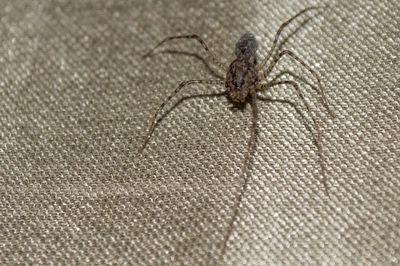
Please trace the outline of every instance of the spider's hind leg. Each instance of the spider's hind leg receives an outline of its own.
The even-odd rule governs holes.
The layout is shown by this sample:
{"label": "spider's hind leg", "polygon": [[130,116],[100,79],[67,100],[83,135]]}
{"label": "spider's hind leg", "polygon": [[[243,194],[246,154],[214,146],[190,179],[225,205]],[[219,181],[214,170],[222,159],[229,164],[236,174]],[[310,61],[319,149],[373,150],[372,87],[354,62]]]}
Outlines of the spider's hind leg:
{"label": "spider's hind leg", "polygon": [[251,134],[248,143],[247,150],[244,157],[244,161],[241,168],[240,173],[240,177],[244,177],[243,185],[242,183],[241,187],[240,192],[237,197],[232,218],[229,224],[228,231],[223,241],[223,246],[220,257],[224,255],[226,251],[230,235],[231,235],[237,218],[239,215],[239,208],[240,206],[250,178],[245,176],[246,172],[249,162],[250,156],[254,141],[256,137],[257,133],[257,123],[258,111],[256,99],[257,99],[256,91],[252,91],[250,94],[251,98],[252,114],[252,121]]}

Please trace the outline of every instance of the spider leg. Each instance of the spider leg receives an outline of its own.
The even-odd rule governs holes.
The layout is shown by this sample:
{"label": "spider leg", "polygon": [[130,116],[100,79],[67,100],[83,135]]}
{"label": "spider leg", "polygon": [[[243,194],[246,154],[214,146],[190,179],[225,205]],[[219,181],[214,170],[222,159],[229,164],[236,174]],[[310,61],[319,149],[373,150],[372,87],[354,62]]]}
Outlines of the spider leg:
{"label": "spider leg", "polygon": [[154,130],[155,122],[156,124],[156,119],[158,115],[162,109],[170,99],[174,96],[182,89],[186,86],[190,84],[218,84],[222,85],[226,82],[223,80],[190,80],[180,83],[180,84],[164,101],[159,107],[152,120],[151,125],[147,134],[145,138],[145,140],[142,147],[140,148],[139,152],[142,152],[149,140],[152,132]]}
{"label": "spider leg", "polygon": [[[292,81],[278,81],[276,82],[270,82],[266,84],[258,84],[257,90],[265,90],[277,85],[286,84],[291,85],[295,88],[298,95],[306,107],[309,116],[312,118],[313,122],[313,126],[315,130],[317,133],[317,146],[319,155],[322,160],[322,143],[320,137],[320,132],[319,127],[315,120],[307,103],[296,82]],[[325,175],[325,168],[322,163],[321,165],[322,169],[322,174],[324,177],[322,181],[327,195],[330,198],[327,182],[327,178]]]}
{"label": "spider leg", "polygon": [[257,101],[257,95],[255,90],[250,92],[251,96],[252,116],[252,124],[251,135],[248,144],[248,149],[245,157],[244,158],[244,165],[243,163],[241,174],[242,172],[242,176],[244,175],[247,167],[247,163],[250,155],[250,151],[252,146],[252,144],[255,138],[257,130],[257,125],[258,109],[256,99]]}
{"label": "spider leg", "polygon": [[320,79],[317,73],[308,66],[303,60],[298,57],[292,52],[288,50],[283,50],[285,51],[280,52],[274,59],[269,66],[266,71],[259,75],[258,80],[262,80],[266,79],[273,69],[274,67],[280,59],[282,57],[285,55],[288,55],[293,59],[298,62],[312,74],[315,78],[316,79],[323,98],[323,100],[327,107],[330,112],[329,106],[330,106],[325,94],[325,92],[321,84]]}
{"label": "spider leg", "polygon": [[220,61],[211,51],[206,44],[204,40],[203,40],[197,35],[181,35],[177,36],[174,36],[168,37],[164,39],[156,45],[156,46],[142,57],[146,57],[153,53],[155,49],[156,49],[164,43],[175,39],[196,39],[203,47],[207,53],[213,63],[221,68],[222,70],[227,71],[227,66]]}
{"label": "spider leg", "polygon": [[[253,112],[252,120],[252,124],[251,135],[248,142],[248,146],[241,169],[240,173],[240,177],[244,176],[248,165],[250,154],[253,142],[255,138],[257,130],[257,124],[258,110],[256,100],[257,99],[256,90],[251,92],[251,96],[252,114]],[[243,196],[247,187],[248,181],[249,178],[244,178],[244,181],[237,199],[236,204],[234,208],[234,212],[228,228],[228,232],[224,239],[223,245],[224,245],[222,250],[221,255],[225,254],[226,249],[229,238],[233,230],[234,224],[239,214],[239,208],[242,201]]]}
{"label": "spider leg", "polygon": [[317,144],[319,149],[321,144],[319,125],[318,127],[318,125],[311,111],[309,106],[306,101],[298,86],[296,82],[287,80],[288,81],[282,81],[272,82],[265,84],[259,84],[258,89],[260,90],[264,90],[268,89],[273,86],[285,84],[292,85],[295,89],[300,99],[301,99],[307,110],[308,115],[310,116],[313,122],[313,127],[317,133]]}
{"label": "spider leg", "polygon": [[272,45],[266,57],[256,68],[258,71],[262,69],[265,65],[271,56],[277,44],[277,42],[282,30],[291,22],[296,18],[302,14],[310,10],[317,9],[321,8],[322,7],[314,6],[316,7],[311,7],[304,9],[285,22],[281,25],[275,35],[275,37]]}

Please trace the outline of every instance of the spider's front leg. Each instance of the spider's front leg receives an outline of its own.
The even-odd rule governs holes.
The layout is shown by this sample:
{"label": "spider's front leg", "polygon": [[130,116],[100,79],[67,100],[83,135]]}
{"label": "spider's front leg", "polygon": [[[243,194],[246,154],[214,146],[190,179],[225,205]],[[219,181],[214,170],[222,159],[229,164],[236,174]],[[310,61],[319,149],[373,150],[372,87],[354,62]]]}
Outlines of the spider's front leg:
{"label": "spider's front leg", "polygon": [[296,18],[300,16],[301,14],[305,13],[310,10],[322,8],[323,7],[314,6],[316,7],[311,7],[304,9],[292,17],[281,25],[275,35],[275,37],[272,45],[267,55],[263,61],[257,66],[257,70],[261,70],[265,65],[271,56],[273,52],[276,47],[278,40],[279,37],[283,29]]}
{"label": "spider's front leg", "polygon": [[224,71],[226,72],[227,68],[227,66],[218,59],[211,51],[206,44],[204,40],[199,37],[200,36],[193,34],[195,35],[181,35],[168,37],[164,39],[156,45],[156,46],[142,57],[146,57],[153,53],[155,49],[156,49],[163,44],[168,41],[170,41],[176,39],[196,39],[203,47],[207,53],[213,63],[218,66]]}

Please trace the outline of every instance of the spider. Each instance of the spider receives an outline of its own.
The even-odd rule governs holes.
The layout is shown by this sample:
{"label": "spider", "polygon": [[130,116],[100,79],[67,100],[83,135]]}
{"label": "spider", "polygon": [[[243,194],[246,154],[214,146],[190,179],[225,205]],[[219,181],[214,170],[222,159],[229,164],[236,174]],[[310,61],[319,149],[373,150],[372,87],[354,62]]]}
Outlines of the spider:
{"label": "spider", "polygon": [[[316,133],[317,147],[321,144],[319,127],[298,85],[295,81],[288,80],[280,81],[273,81],[262,83],[269,75],[279,60],[286,55],[299,63],[312,74],[317,81],[318,86],[321,92],[324,103],[328,108],[329,104],[321,84],[319,76],[301,59],[289,50],[285,50],[276,55],[268,66],[265,71],[260,72],[266,65],[276,47],[281,32],[289,23],[302,14],[310,10],[322,8],[315,6],[304,9],[292,17],[281,25],[275,35],[273,43],[265,59],[260,62],[260,64],[256,64],[256,53],[258,45],[253,34],[249,33],[244,34],[235,45],[235,51],[236,59],[228,66],[221,62],[210,50],[204,41],[197,35],[182,35],[165,38],[143,57],[148,57],[153,51],[166,42],[176,39],[195,39],[200,43],[207,53],[212,62],[227,73],[225,79],[205,80],[190,80],[182,82],[164,101],[157,110],[152,120],[151,125],[140,150],[141,153],[148,142],[156,124],[156,118],[168,101],[188,85],[195,84],[224,85],[226,89],[225,93],[229,100],[239,107],[249,101],[252,108],[252,125],[251,134],[248,143],[247,150],[241,170],[241,177],[245,174],[251,148],[257,129],[257,120],[258,110],[256,100],[258,91],[266,90],[274,86],[286,84],[293,87],[304,105],[308,114],[312,120],[312,124]],[[246,178],[241,188],[241,192],[238,197],[236,206],[233,217],[230,224],[230,231],[232,230],[235,218],[238,214],[238,208],[248,180]],[[224,242],[223,254],[230,234],[229,232]]]}

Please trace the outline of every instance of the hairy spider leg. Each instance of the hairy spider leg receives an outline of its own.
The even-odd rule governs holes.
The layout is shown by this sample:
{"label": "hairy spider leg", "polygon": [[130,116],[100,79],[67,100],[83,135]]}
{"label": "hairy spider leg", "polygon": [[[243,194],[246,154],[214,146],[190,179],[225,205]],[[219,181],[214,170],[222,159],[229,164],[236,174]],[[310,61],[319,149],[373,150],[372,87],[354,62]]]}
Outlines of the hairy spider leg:
{"label": "hairy spider leg", "polygon": [[295,89],[297,94],[305,106],[308,114],[311,118],[313,122],[313,127],[317,133],[317,142],[318,146],[321,145],[320,132],[319,127],[313,115],[312,114],[311,110],[298,86],[296,82],[287,80],[288,81],[280,81],[272,82],[264,84],[258,84],[258,89],[261,90],[265,90],[277,85],[283,85],[281,84],[292,85]]}
{"label": "hairy spider leg", "polygon": [[196,39],[203,47],[207,53],[213,63],[219,67],[226,72],[227,70],[227,66],[218,59],[210,49],[209,49],[204,40],[202,40],[199,36],[194,34],[195,35],[183,35],[167,37],[157,44],[157,45],[142,57],[146,57],[153,53],[155,49],[156,49],[164,43],[175,39]]}
{"label": "hairy spider leg", "polygon": [[318,86],[321,92],[324,101],[329,111],[329,104],[326,97],[325,92],[321,84],[320,79],[317,73],[308,66],[303,60],[298,57],[292,52],[288,50],[284,50],[277,55],[268,67],[266,71],[259,75],[259,80],[262,80],[266,79],[273,69],[274,67],[277,63],[284,55],[288,55],[293,59],[298,62],[312,74],[315,78],[317,80]]}
{"label": "hairy spider leg", "polygon": [[242,165],[240,173],[240,177],[244,176],[244,181],[241,186],[241,190],[238,195],[234,209],[233,216],[229,224],[229,230],[224,239],[222,252],[220,253],[222,257],[225,253],[225,249],[226,251],[228,241],[234,227],[234,224],[239,214],[239,207],[242,201],[243,196],[247,187],[248,181],[250,179],[245,177],[245,173],[248,165],[251,149],[256,135],[257,129],[257,125],[258,109],[256,100],[257,96],[255,89],[250,92],[251,96],[252,116],[252,122],[251,135],[248,142],[248,148],[246,153],[244,157],[244,162]]}
{"label": "hairy spider leg", "polygon": [[291,22],[299,16],[304,13],[310,10],[322,8],[323,7],[313,6],[315,7],[311,7],[304,9],[285,22],[281,25],[275,35],[275,37],[272,45],[267,55],[263,61],[257,66],[257,70],[261,70],[265,65],[271,56],[275,48],[276,48],[277,42],[282,30]]}
{"label": "hairy spider leg", "polygon": [[[258,84],[260,83],[256,84],[259,85],[258,89],[260,90],[264,90],[268,89],[273,86],[285,84],[291,85],[295,88],[298,95],[306,107],[308,115],[310,116],[313,122],[313,126],[317,133],[317,146],[319,155],[322,156],[322,144],[320,136],[320,132],[319,127],[312,113],[308,104],[307,103],[296,82],[292,81],[279,81],[275,82],[270,82],[266,84]],[[323,183],[327,196],[330,198],[328,191],[327,179],[324,175]],[[324,171],[324,167],[322,170]]]}
{"label": "hairy spider leg", "polygon": [[168,103],[170,99],[174,96],[182,89],[186,86],[190,84],[217,84],[222,85],[226,82],[223,80],[189,80],[181,83],[164,101],[159,107],[152,120],[151,125],[147,134],[144,141],[143,145],[139,151],[142,152],[149,140],[152,132],[154,129],[156,119],[158,115],[164,106]]}

